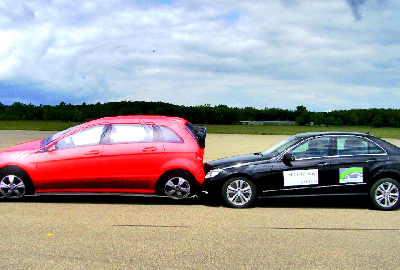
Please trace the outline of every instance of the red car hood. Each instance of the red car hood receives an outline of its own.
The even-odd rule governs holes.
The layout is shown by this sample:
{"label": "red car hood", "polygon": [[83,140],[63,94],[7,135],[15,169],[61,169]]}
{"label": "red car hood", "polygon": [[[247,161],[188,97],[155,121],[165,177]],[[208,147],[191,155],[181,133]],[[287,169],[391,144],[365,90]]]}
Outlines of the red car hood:
{"label": "red car hood", "polygon": [[40,149],[40,144],[41,140],[37,140],[33,141],[24,143],[14,146],[11,147],[5,150],[6,151],[17,151],[32,150],[36,150]]}

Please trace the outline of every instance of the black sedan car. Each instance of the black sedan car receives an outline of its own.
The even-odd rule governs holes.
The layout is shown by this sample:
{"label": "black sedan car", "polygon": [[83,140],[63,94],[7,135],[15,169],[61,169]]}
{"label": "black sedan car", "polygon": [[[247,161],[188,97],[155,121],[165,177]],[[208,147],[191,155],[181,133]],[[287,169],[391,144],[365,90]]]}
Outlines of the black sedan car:
{"label": "black sedan car", "polygon": [[206,179],[203,188],[212,196],[221,196],[228,206],[239,208],[249,207],[258,197],[279,197],[341,195],[368,195],[376,207],[383,210],[391,210],[398,206],[400,191],[400,148],[368,134],[341,132],[324,132],[320,133],[306,133],[292,136],[263,152],[252,154],[221,159],[205,163]]}

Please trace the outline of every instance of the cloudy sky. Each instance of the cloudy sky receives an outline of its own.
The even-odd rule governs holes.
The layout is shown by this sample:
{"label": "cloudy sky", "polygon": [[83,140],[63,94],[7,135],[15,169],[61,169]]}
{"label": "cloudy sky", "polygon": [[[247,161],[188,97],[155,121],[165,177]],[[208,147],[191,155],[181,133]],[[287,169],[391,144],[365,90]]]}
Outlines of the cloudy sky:
{"label": "cloudy sky", "polygon": [[400,108],[400,1],[396,0],[205,0],[25,0],[0,0],[0,103],[11,104],[16,101],[28,104],[58,104],[62,101],[74,104],[129,100],[136,101],[161,101],[179,105],[224,104],[233,107],[243,107],[295,109],[300,104],[312,111],[322,111],[361,108]]}

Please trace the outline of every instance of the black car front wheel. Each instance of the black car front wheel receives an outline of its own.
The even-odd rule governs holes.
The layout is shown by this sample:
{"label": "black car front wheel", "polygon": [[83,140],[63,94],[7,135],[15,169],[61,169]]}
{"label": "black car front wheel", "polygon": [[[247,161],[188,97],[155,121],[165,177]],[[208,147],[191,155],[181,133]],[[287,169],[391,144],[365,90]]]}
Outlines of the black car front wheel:
{"label": "black car front wheel", "polygon": [[376,207],[382,210],[391,210],[397,207],[399,203],[400,188],[400,184],[396,180],[389,178],[383,178],[375,183],[371,188],[370,193],[370,197],[372,201]]}
{"label": "black car front wheel", "polygon": [[0,197],[4,197],[13,199],[17,199],[20,198],[25,195],[26,190],[26,186],[24,182],[19,176],[10,174],[3,177],[0,181]]}
{"label": "black car front wheel", "polygon": [[231,207],[238,208],[244,208],[249,206],[255,201],[256,197],[256,188],[254,184],[249,179],[242,177],[235,177],[230,179],[223,185],[222,192],[222,196],[226,204]]}

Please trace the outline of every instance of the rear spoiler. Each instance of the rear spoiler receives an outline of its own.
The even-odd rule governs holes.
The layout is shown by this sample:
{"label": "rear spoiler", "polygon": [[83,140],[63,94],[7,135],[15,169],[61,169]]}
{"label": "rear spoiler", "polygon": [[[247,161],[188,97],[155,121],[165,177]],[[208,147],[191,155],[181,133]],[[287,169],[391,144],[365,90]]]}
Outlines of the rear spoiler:
{"label": "rear spoiler", "polygon": [[194,126],[194,130],[197,137],[198,145],[199,143],[200,148],[205,148],[205,144],[206,138],[207,128],[204,126]]}

